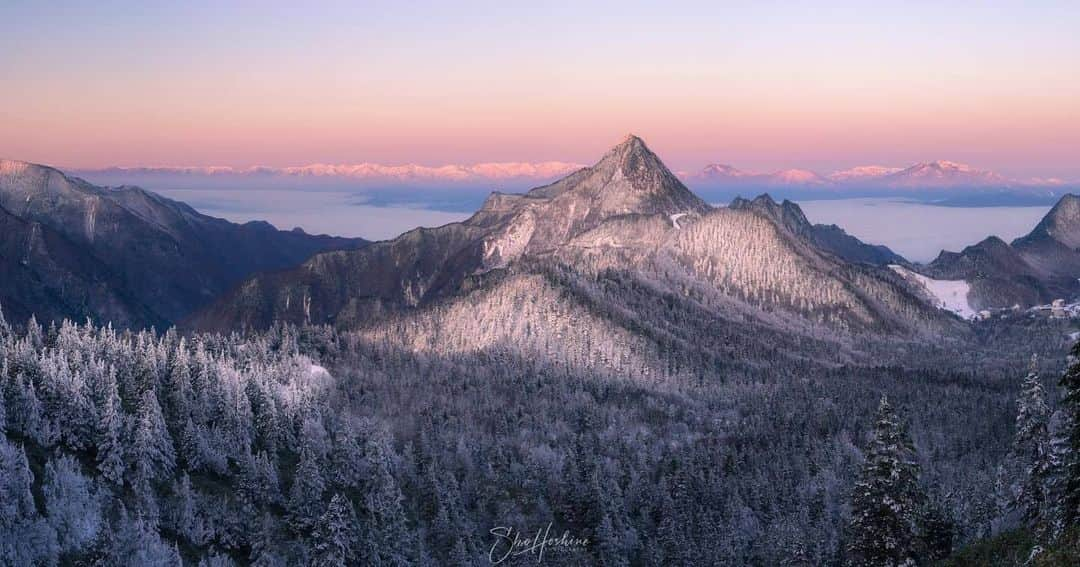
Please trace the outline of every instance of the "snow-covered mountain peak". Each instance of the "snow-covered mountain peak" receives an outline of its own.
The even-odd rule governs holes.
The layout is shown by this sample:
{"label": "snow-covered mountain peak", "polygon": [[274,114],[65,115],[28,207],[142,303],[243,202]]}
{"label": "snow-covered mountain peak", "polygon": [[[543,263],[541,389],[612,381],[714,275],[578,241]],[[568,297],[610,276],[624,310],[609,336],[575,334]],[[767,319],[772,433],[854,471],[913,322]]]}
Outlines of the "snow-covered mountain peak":
{"label": "snow-covered mountain peak", "polygon": [[829,184],[830,180],[812,171],[803,169],[786,169],[771,173],[772,183],[777,184],[808,185],[822,185]]}
{"label": "snow-covered mountain peak", "polygon": [[858,166],[847,169],[834,172],[826,176],[830,179],[836,182],[852,182],[872,180],[901,171],[904,168],[875,165],[869,165],[865,166]]}
{"label": "snow-covered mountain peak", "polygon": [[712,178],[735,178],[752,176],[753,174],[739,169],[731,165],[715,163],[707,165],[700,173],[699,176],[707,179]]}
{"label": "snow-covered mountain peak", "polygon": [[900,187],[948,187],[981,186],[1004,184],[1008,182],[1004,177],[990,171],[980,170],[965,164],[944,160],[918,163],[895,173],[882,177],[881,180],[888,185]]}

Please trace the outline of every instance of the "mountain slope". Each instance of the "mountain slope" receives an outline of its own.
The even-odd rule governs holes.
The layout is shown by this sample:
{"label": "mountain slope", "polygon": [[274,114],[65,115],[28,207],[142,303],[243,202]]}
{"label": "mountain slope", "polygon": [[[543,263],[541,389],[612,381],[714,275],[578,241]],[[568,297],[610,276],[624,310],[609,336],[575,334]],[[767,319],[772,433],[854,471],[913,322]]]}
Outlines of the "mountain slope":
{"label": "mountain slope", "polygon": [[432,229],[420,229],[360,250],[320,254],[294,270],[256,276],[192,319],[192,326],[203,329],[227,329],[239,326],[266,327],[277,319],[358,327],[438,302],[454,301],[470,292],[502,281],[493,271],[529,272],[530,266],[565,267],[584,277],[598,278],[613,272],[629,273],[660,293],[692,294],[720,316],[780,318],[850,330],[866,328],[905,332],[942,323],[943,315],[922,304],[890,270],[850,264],[843,249],[835,253],[821,246],[823,232],[811,226],[795,204],[778,205],[766,196],[754,207],[713,209],[690,192],[638,138],[631,136],[603,156],[597,164],[522,195],[492,194],[479,211],[466,221]]}
{"label": "mountain slope", "polygon": [[476,213],[465,221],[430,229],[415,229],[393,240],[375,243],[361,250],[318,255],[294,271],[256,276],[233,291],[229,296],[196,316],[191,324],[200,328],[226,329],[244,325],[263,328],[278,319],[300,322],[331,322],[343,326],[354,326],[389,312],[412,308],[457,292],[475,274],[506,266],[523,255],[549,252],[609,218],[645,212],[660,214],[698,214],[711,208],[690,192],[637,137],[630,136],[594,165],[522,195],[493,193]]}
{"label": "mountain slope", "polygon": [[1027,235],[1013,241],[1012,245],[1026,262],[1046,279],[1059,286],[1069,287],[1080,274],[1080,196],[1068,194],[1063,196],[1032,231]]}
{"label": "mountain slope", "polygon": [[932,262],[919,270],[928,276],[941,279],[963,279],[972,285],[968,300],[974,309],[1003,308],[1017,304],[1024,306],[1050,302],[1055,299],[1073,299],[1080,291],[1080,252],[1077,248],[1080,243],[1080,196],[1065,194],[1029,234],[1008,244],[996,237],[990,237],[957,253],[944,251]]}
{"label": "mountain slope", "polygon": [[885,246],[867,244],[852,236],[836,225],[811,224],[806,218],[801,209],[794,203],[786,199],[779,205],[766,193],[751,201],[740,197],[732,201],[728,208],[752,210],[767,216],[793,233],[808,239],[817,246],[851,263],[862,263],[880,266],[897,263],[906,264],[906,260]]}
{"label": "mountain slope", "polygon": [[101,263],[84,249],[50,227],[20,218],[0,207],[0,295],[0,307],[8,320],[22,323],[34,315],[44,321],[68,318],[83,320],[88,317],[110,321],[118,326],[135,327],[165,324],[150,309],[123,294],[121,282]]}
{"label": "mountain slope", "polygon": [[966,280],[971,286],[967,301],[974,310],[1006,307],[1016,304],[1026,306],[1049,301],[1053,298],[1051,290],[1043,283],[1038,274],[1013,248],[997,237],[990,237],[974,245],[967,247],[958,253],[942,251],[937,258],[922,270],[925,275],[942,280]]}
{"label": "mountain slope", "polygon": [[357,246],[364,241],[310,235],[276,230],[267,223],[255,222],[240,225],[200,214],[186,205],[134,187],[101,188],[48,167],[3,159],[0,163],[0,206],[12,217],[22,220],[39,233],[50,243],[48,259],[35,255],[20,260],[15,249],[7,251],[6,263],[21,262],[25,270],[99,283],[106,281],[110,308],[89,296],[83,286],[57,288],[60,295],[50,301],[27,301],[14,294],[10,301],[32,306],[39,314],[56,313],[74,317],[92,315],[127,327],[176,322],[255,271],[278,269],[296,265],[317,251]]}

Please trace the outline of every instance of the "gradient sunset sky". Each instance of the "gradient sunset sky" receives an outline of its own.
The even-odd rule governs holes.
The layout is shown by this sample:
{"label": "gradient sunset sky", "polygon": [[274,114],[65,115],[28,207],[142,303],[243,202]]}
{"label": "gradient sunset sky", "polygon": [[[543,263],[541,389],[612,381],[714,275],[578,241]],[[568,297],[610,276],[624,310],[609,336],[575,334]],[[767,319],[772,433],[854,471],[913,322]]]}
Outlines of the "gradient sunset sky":
{"label": "gradient sunset sky", "polygon": [[1080,2],[407,2],[166,2],[5,0],[0,5],[0,156],[74,168],[119,165],[287,165],[366,162],[427,164],[557,160],[590,163],[628,132],[639,134],[675,169],[697,169],[712,161],[749,169],[801,167],[823,171],[863,164],[904,165],[921,160],[950,159],[1016,176],[1053,176],[1080,180]]}

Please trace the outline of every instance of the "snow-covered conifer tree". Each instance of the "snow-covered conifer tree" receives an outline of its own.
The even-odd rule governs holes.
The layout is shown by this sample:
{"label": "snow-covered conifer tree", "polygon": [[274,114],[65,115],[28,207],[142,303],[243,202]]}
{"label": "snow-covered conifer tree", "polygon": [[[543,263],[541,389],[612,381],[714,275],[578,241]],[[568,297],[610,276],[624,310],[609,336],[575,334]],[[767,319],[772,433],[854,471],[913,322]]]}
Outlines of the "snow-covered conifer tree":
{"label": "snow-covered conifer tree", "polygon": [[849,528],[849,540],[846,547],[849,563],[859,566],[899,566],[916,565],[918,557],[918,511],[923,498],[918,485],[919,467],[910,437],[886,398],[882,397],[879,405],[874,431],[852,499],[852,515]]}

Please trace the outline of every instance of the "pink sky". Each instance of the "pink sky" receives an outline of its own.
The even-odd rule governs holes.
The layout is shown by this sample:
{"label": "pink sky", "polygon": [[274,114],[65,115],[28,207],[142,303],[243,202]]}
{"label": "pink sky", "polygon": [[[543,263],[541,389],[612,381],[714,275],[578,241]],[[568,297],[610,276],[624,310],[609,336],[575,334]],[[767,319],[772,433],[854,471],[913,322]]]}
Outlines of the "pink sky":
{"label": "pink sky", "polygon": [[809,6],[734,8],[710,15],[711,6],[692,3],[666,10],[633,4],[618,12],[572,5],[492,10],[472,4],[418,21],[391,5],[337,6],[321,14],[297,13],[286,3],[249,4],[248,11],[199,3],[188,8],[60,14],[32,3],[18,4],[0,26],[0,156],[76,168],[118,165],[289,165],[366,162],[427,164],[554,160],[589,163],[630,131],[642,136],[674,169],[694,170],[715,161],[758,171],[795,166],[824,171],[864,164],[905,165],[918,161],[952,159],[1010,175],[1080,178],[1080,43],[1076,38],[1077,8],[1063,3],[1041,11],[991,4],[970,12],[956,6],[924,12],[920,4],[884,5],[852,15],[828,15]]}

